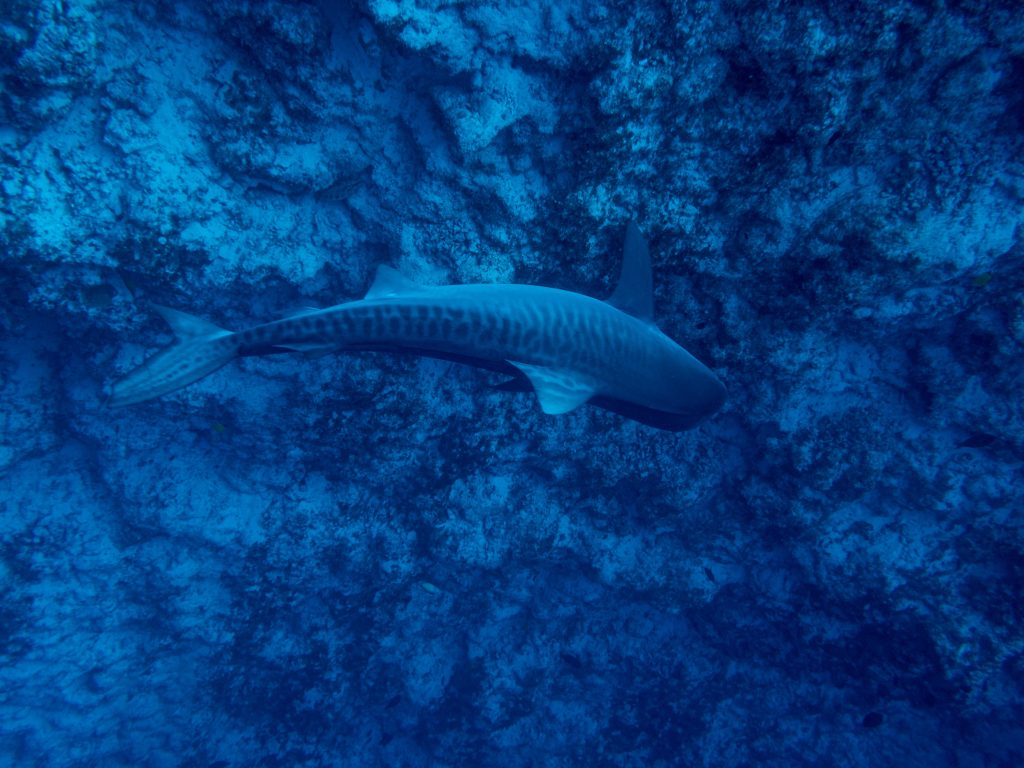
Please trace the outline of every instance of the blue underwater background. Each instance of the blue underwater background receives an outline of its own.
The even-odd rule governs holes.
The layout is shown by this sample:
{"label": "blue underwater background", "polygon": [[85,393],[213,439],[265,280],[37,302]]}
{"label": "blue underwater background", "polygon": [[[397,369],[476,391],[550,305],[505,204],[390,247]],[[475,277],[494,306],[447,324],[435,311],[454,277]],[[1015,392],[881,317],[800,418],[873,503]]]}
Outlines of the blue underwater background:
{"label": "blue underwater background", "polygon": [[[7,0],[0,9],[0,766],[1018,766],[1024,763],[1024,412],[1024,12],[1015,1],[814,2],[307,0]],[[591,407],[545,417],[532,394],[496,391],[494,375],[445,362],[379,353],[242,359],[181,392],[124,410],[103,408],[105,387],[171,338],[146,304],[152,300],[240,329],[307,304],[326,306],[362,296],[378,263],[426,283],[525,282],[608,296],[618,273],[625,223],[635,216],[651,244],[659,326],[713,368],[730,390],[725,408],[693,432],[661,432]]]}

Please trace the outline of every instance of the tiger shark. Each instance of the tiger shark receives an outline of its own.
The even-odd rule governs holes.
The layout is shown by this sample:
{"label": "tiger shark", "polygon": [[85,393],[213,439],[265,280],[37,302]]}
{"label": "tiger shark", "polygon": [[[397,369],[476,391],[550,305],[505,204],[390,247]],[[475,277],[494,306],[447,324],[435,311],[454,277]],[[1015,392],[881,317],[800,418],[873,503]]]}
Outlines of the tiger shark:
{"label": "tiger shark", "polygon": [[322,309],[312,309],[235,333],[183,312],[154,305],[174,331],[179,342],[157,354],[112,385],[108,405],[119,408],[177,391],[218,369],[236,357],[292,351],[313,354],[337,351],[383,350],[446,359],[512,375],[500,389],[534,391],[544,414],[564,414],[588,403],[660,429],[678,431],[692,428],[723,406],[727,391],[713,372],[654,325],[651,266],[647,245],[636,223],[628,223],[621,274],[612,296],[605,301],[567,290],[523,284],[470,284],[427,286],[414,283],[390,267],[380,266],[365,298]]}

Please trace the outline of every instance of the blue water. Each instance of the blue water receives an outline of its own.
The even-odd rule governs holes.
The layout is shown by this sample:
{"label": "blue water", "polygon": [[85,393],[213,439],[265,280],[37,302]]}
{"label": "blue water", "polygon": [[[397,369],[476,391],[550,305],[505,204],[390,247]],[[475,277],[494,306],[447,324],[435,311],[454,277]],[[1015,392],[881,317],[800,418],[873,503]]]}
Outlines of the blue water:
{"label": "blue water", "polygon": [[[529,1],[487,4],[413,0],[218,2],[28,0],[2,4],[0,31],[0,766],[1019,766],[1024,760],[1024,411],[1024,15],[1014,2],[825,3]],[[147,303],[174,306],[234,328],[362,296],[378,263],[426,284],[522,281],[607,297],[618,274],[624,227],[634,217],[651,243],[658,325],[716,371],[730,391],[726,407],[692,432],[661,432],[589,406],[547,417],[533,394],[499,391],[495,375],[446,362],[379,353],[245,358],[175,394],[115,412],[101,405],[109,384],[171,338]]]}

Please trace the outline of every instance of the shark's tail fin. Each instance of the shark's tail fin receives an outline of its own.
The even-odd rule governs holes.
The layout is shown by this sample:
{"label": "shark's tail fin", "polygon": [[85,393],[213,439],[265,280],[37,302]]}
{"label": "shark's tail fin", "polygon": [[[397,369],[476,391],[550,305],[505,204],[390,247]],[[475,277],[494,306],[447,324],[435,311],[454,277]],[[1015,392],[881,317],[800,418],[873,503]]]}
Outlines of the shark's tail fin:
{"label": "shark's tail fin", "polygon": [[235,334],[191,315],[164,307],[153,305],[175,332],[180,342],[154,356],[114,384],[107,404],[112,407],[121,407],[158,397],[188,385],[223,366],[238,354],[238,345]]}

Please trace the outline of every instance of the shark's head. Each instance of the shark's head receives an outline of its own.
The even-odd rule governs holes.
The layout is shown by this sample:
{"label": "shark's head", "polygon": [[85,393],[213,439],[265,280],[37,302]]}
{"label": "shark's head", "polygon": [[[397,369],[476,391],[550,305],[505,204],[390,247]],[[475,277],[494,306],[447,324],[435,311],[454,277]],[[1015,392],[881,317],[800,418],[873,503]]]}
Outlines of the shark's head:
{"label": "shark's head", "polygon": [[726,389],[724,385],[711,370],[701,364],[702,370],[698,376],[693,376],[686,382],[684,396],[688,412],[698,414],[697,418],[701,420],[712,415],[724,405],[727,395]]}
{"label": "shark's head", "polygon": [[695,425],[717,412],[725,402],[727,394],[725,386],[711,370],[681,347],[672,342],[672,354],[665,359],[662,372],[662,395],[659,408],[676,416],[681,424]]}
{"label": "shark's head", "polygon": [[719,410],[726,400],[726,389],[712,371],[664,334],[657,332],[661,349],[656,361],[648,359],[645,366],[630,373],[626,386],[615,391],[603,393],[591,400],[594,405],[620,414],[630,419],[664,430],[679,431],[693,428]]}
{"label": "shark's head", "polygon": [[[654,320],[651,265],[647,244],[635,222],[630,222],[627,226],[621,274],[615,290],[606,303],[642,322],[646,328],[649,354],[640,370],[633,368],[619,372],[626,374],[617,384],[592,401],[597,405],[646,424],[669,430],[682,430],[692,428],[719,410],[726,400],[726,388],[713,372],[658,328]],[[629,344],[635,348],[643,334],[634,325]]]}

